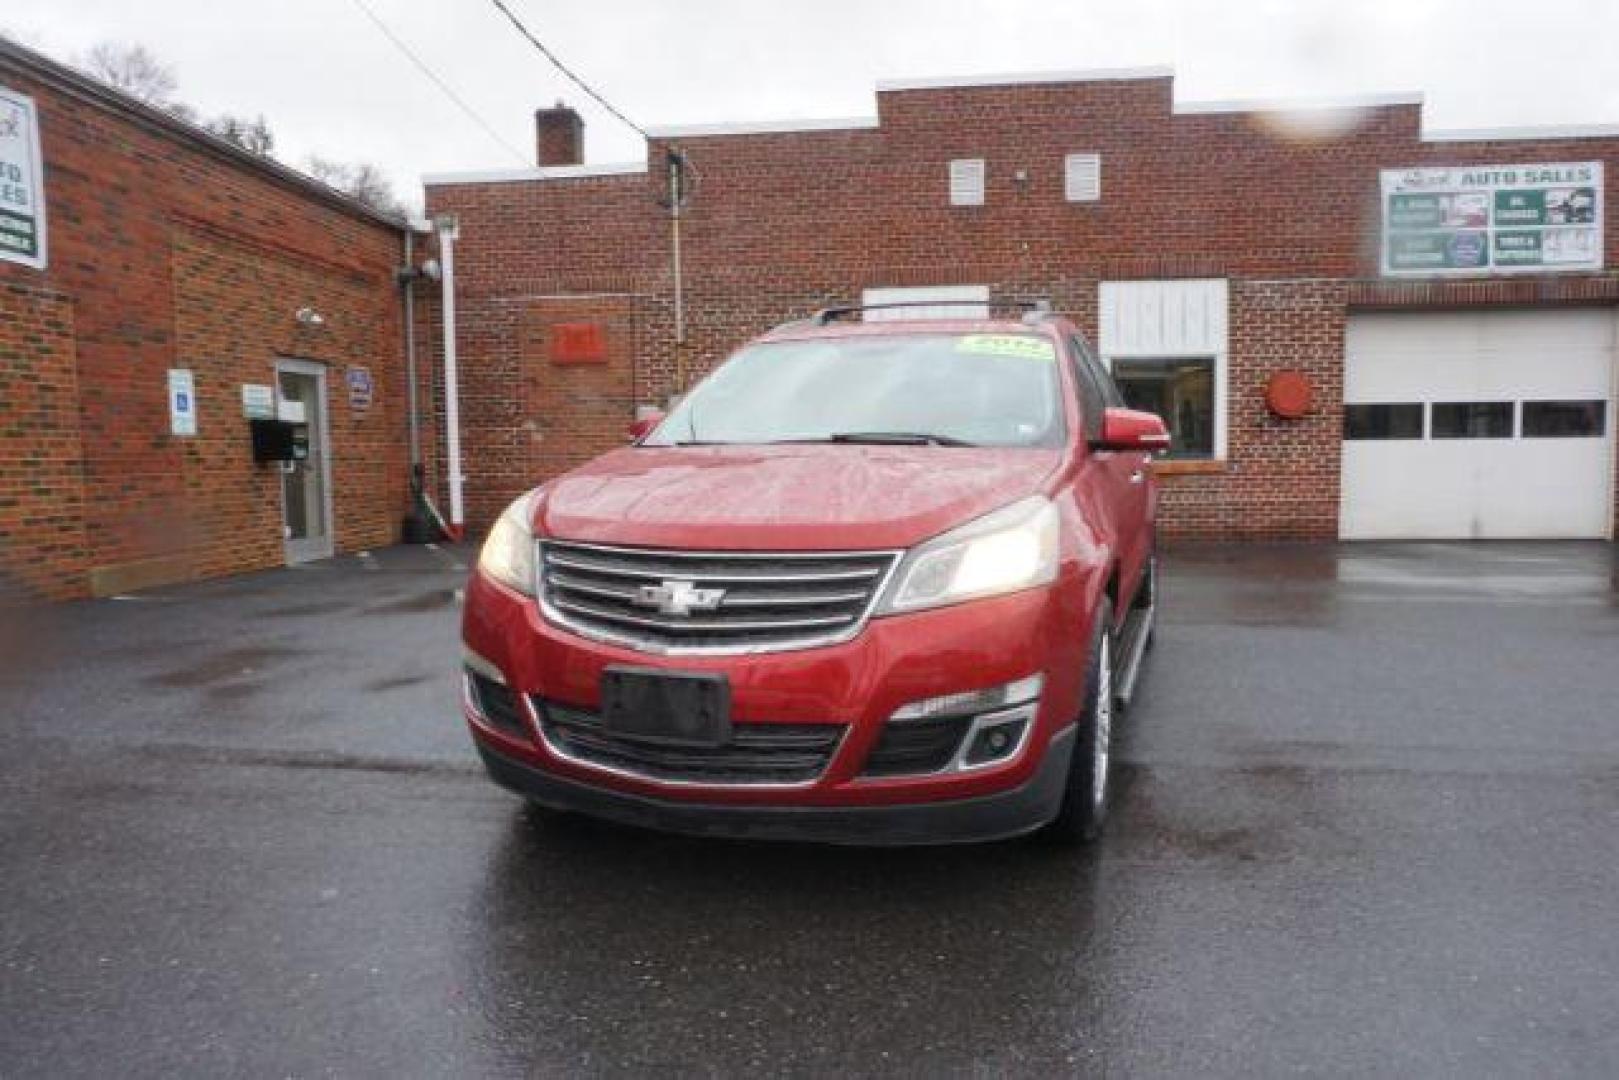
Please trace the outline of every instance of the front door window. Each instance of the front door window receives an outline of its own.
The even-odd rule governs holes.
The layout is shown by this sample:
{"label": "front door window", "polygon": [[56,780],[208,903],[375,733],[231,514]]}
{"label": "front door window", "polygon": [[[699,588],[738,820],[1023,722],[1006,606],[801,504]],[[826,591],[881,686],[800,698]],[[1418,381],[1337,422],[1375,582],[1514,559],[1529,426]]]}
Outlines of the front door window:
{"label": "front door window", "polygon": [[278,372],[278,386],[282,418],[295,422],[294,459],[281,464],[284,514],[283,534],[288,563],[296,563],[332,555],[332,545],[327,515],[325,466],[326,462],[324,373],[284,368]]}

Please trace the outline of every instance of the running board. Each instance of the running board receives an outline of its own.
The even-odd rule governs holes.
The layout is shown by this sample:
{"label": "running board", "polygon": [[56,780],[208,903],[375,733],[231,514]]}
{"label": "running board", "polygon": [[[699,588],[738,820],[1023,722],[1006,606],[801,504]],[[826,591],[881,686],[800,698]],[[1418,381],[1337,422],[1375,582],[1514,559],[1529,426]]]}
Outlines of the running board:
{"label": "running board", "polygon": [[1116,703],[1122,708],[1128,707],[1135,693],[1147,645],[1152,629],[1156,605],[1147,608],[1131,610],[1119,635],[1116,653],[1119,659],[1115,667],[1113,683]]}

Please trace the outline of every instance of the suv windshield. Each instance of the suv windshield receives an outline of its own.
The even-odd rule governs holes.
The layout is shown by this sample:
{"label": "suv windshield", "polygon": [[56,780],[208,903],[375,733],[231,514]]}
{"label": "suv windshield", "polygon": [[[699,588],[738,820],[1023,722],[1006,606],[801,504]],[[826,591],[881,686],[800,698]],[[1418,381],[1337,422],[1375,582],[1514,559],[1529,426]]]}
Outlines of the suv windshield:
{"label": "suv windshield", "polygon": [[1051,339],[1031,334],[891,334],[760,344],[742,350],[698,385],[642,445],[808,442],[856,442],[1025,447],[1058,445],[1064,433],[1056,350]]}

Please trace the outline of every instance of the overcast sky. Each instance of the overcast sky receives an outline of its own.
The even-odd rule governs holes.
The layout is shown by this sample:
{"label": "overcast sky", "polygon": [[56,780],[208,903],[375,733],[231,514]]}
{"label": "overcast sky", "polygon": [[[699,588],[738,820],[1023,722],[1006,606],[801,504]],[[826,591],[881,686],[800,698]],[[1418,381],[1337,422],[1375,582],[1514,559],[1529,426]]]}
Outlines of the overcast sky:
{"label": "overcast sky", "polygon": [[[1168,64],[1176,68],[1178,100],[1276,98],[1400,91],[1424,91],[1429,128],[1619,122],[1619,3],[1614,0],[1328,0],[1142,0],[1095,2],[1000,0],[507,0],[537,35],[630,117],[645,126],[874,115],[877,79]],[[57,58],[70,58],[105,40],[140,42],[174,66],[180,98],[206,113],[264,114],[277,137],[277,157],[298,165],[311,153],[381,165],[414,203],[422,173],[531,165],[533,107],[565,98],[586,116],[586,160],[597,163],[642,158],[640,138],[588,101],[520,37],[488,0],[363,0],[496,130],[500,142],[467,117],[396,49],[352,0],[4,0],[0,30]]]}

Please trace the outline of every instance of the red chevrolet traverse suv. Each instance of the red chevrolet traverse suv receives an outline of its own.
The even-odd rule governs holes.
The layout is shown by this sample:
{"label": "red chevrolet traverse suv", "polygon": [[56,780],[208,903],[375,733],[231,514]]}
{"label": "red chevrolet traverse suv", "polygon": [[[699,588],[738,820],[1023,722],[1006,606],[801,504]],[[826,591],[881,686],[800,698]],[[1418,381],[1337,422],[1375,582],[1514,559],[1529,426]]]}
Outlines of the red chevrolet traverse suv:
{"label": "red chevrolet traverse suv", "polygon": [[839,308],[772,330],[740,350],[628,445],[524,494],[494,524],[471,579],[464,608],[464,714],[491,778],[545,807],[684,832],[879,844],[990,840],[1042,829],[1077,840],[1094,836],[1106,812],[1113,715],[1128,699],[1153,630],[1155,489],[1149,456],[1169,443],[1159,418],[1123,408],[1119,392],[1074,325],[1041,309],[1005,319],[883,319],[871,308]]}

